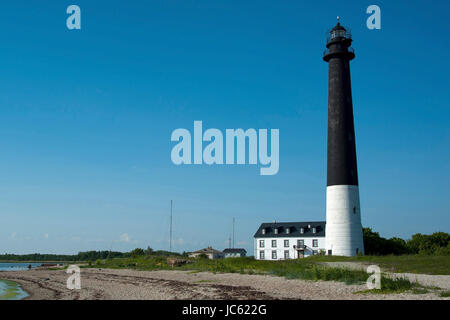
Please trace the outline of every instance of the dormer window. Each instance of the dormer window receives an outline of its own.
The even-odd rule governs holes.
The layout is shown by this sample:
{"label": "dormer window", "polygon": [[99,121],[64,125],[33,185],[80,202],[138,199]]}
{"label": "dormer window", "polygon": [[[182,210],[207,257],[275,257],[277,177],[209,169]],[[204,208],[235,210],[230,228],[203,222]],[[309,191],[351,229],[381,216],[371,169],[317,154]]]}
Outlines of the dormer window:
{"label": "dormer window", "polygon": [[290,233],[290,229],[288,226],[286,229],[286,234],[289,234]]}
{"label": "dormer window", "polygon": [[278,228],[275,228],[274,231],[275,234],[278,234]]}
{"label": "dormer window", "polygon": [[266,234],[266,229],[264,228],[263,227],[262,232],[263,235]]}
{"label": "dormer window", "polygon": [[316,234],[314,233],[316,233],[316,228],[314,226],[312,229],[312,233]]}
{"label": "dormer window", "polygon": [[302,226],[300,229],[300,233],[303,234],[304,233],[304,229]]}

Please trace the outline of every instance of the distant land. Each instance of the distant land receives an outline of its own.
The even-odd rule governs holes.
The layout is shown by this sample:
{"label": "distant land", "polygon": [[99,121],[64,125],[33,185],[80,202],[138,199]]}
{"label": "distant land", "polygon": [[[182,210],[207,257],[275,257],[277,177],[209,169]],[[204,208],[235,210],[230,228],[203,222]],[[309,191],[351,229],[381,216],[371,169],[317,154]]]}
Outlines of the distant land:
{"label": "distant land", "polygon": [[[446,256],[450,255],[450,234],[443,232],[436,232],[430,235],[418,233],[413,235],[410,239],[406,240],[395,237],[388,239],[381,237],[378,232],[374,232],[371,228],[363,228],[364,245],[366,255],[382,256],[385,255],[412,255],[416,254]],[[34,254],[0,254],[0,261],[5,262],[63,262],[84,261],[84,262],[108,259],[121,258],[131,258],[142,255],[171,256],[187,256],[187,252],[180,253],[161,250],[157,250],[147,247],[147,249],[137,248],[129,252],[107,251],[109,250],[99,251],[87,251],[72,255],[32,253]]]}
{"label": "distant land", "polygon": [[92,251],[80,252],[77,254],[72,255],[52,254],[39,254],[41,253],[25,254],[21,255],[17,254],[0,254],[0,262],[60,262],[85,261],[94,261],[100,259],[129,258],[135,255],[136,250],[144,252],[146,254],[152,254],[160,256],[181,255],[180,253],[161,250],[154,251],[153,249],[147,248],[146,250],[142,249],[136,249],[132,251],[128,252],[106,251]]}

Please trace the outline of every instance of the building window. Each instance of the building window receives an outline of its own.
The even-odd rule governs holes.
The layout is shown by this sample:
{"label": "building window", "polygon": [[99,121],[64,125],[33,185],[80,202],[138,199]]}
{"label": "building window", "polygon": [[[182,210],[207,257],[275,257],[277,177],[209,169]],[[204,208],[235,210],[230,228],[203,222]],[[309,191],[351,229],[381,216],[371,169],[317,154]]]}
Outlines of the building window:
{"label": "building window", "polygon": [[264,248],[265,244],[264,245],[264,240],[260,240],[259,245],[261,248]]}
{"label": "building window", "polygon": [[276,244],[277,241],[276,240],[272,240],[272,247],[275,248],[277,247],[277,242]]}
{"label": "building window", "polygon": [[298,240],[297,243],[297,247],[299,248],[303,248],[304,244],[304,240]]}
{"label": "building window", "polygon": [[265,254],[264,250],[262,250],[258,253],[260,253],[260,259],[264,260],[265,258]]}
{"label": "building window", "polygon": [[290,227],[286,228],[286,234],[289,234],[290,232],[290,228],[288,228]]}
{"label": "building window", "polygon": [[317,239],[313,239],[312,243],[313,247],[318,247],[318,240]]}
{"label": "building window", "polygon": [[266,232],[266,229],[264,227],[262,230],[262,231],[263,236]]}
{"label": "building window", "polygon": [[284,247],[289,247],[289,240],[284,240]]}
{"label": "building window", "polygon": [[274,231],[275,234],[278,234],[278,228],[275,228]]}
{"label": "building window", "polygon": [[300,233],[303,234],[304,232],[304,228],[302,228],[304,227],[300,228]]}
{"label": "building window", "polygon": [[277,252],[278,251],[274,250],[272,252],[272,259],[277,259]]}
{"label": "building window", "polygon": [[314,227],[313,226],[312,231],[315,235],[316,231],[316,228]]}
{"label": "building window", "polygon": [[289,250],[285,250],[284,253],[284,257],[285,259],[289,259]]}

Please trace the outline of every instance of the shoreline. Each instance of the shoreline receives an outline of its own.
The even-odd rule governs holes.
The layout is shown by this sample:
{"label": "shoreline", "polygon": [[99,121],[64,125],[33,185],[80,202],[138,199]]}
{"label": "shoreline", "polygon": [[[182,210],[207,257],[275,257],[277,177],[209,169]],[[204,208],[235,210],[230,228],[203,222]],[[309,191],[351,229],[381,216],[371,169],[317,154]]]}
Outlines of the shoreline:
{"label": "shoreline", "polygon": [[73,264],[82,263],[86,263],[83,261],[53,261],[55,260],[43,261],[25,260],[24,261],[18,260],[0,260],[0,263],[43,263],[41,264],[50,263],[57,263],[61,264],[68,263],[75,263]]}
{"label": "shoreline", "polygon": [[261,299],[314,300],[431,300],[449,299],[440,297],[437,292],[432,291],[422,294],[415,294],[408,292],[393,294],[387,294],[357,293],[366,290],[365,284],[357,285],[347,285],[341,282],[327,281],[311,281],[286,278],[268,275],[252,275],[232,273],[217,273],[173,270],[139,271],[128,269],[111,269],[85,268],[81,269],[81,290],[69,290],[66,286],[68,275],[64,269],[52,270],[44,268],[39,268],[28,271],[6,271],[0,272],[0,278],[20,283],[21,288],[29,295],[22,300],[206,300],[257,300]]}
{"label": "shoreline", "polygon": [[0,291],[1,295],[0,296],[0,300],[23,300],[30,296],[30,293],[24,289],[22,284],[20,282],[14,281],[7,279],[0,279],[0,286],[2,286],[4,290]]}

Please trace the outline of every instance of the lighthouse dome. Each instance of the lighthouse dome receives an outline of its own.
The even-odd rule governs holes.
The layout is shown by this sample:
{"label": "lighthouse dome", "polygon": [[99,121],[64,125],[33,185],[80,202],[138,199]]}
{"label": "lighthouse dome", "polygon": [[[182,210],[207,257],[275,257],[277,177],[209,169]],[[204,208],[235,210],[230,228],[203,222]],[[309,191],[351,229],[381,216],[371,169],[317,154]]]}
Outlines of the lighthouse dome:
{"label": "lighthouse dome", "polygon": [[336,40],[345,40],[343,41],[351,40],[351,34],[350,30],[345,28],[345,27],[340,24],[339,17],[337,17],[337,25],[327,32],[327,43],[332,42]]}
{"label": "lighthouse dome", "polygon": [[331,28],[331,31],[342,30],[346,31],[346,29],[341,25],[340,24],[338,21],[337,24],[332,30]]}

